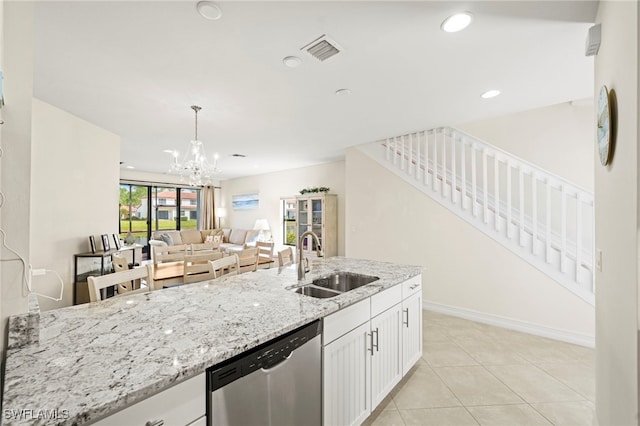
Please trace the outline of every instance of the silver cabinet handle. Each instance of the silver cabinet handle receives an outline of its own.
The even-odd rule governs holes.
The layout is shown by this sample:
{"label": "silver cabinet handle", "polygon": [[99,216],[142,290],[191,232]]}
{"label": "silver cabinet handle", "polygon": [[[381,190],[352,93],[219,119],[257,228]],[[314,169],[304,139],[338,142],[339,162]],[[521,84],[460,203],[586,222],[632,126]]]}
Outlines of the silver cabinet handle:
{"label": "silver cabinet handle", "polygon": [[403,309],[403,313],[406,313],[406,323],[403,319],[403,325],[406,325],[404,326],[409,327],[409,309],[407,308],[405,309]]}
{"label": "silver cabinet handle", "polygon": [[163,426],[164,424],[164,420],[150,420],[145,423],[145,426]]}
{"label": "silver cabinet handle", "polygon": [[420,284],[417,284],[410,286],[411,291],[412,290],[420,286]]}
{"label": "silver cabinet handle", "polygon": [[[379,334],[377,326],[375,330],[376,339],[375,348],[376,348],[376,352],[379,352]],[[372,344],[372,349],[373,347],[373,342]],[[372,334],[373,336],[373,332],[372,330]]]}
{"label": "silver cabinet handle", "polygon": [[370,341],[371,345],[369,349],[366,349],[371,352],[371,356],[373,356],[373,350],[374,346],[373,341],[373,332],[371,333],[365,333],[370,337],[371,343]]}

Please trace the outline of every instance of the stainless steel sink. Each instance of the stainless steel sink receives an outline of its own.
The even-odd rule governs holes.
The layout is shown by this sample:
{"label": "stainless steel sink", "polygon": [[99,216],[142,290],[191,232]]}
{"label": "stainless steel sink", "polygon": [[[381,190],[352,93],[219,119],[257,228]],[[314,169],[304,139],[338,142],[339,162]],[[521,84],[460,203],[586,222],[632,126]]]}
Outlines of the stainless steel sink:
{"label": "stainless steel sink", "polygon": [[338,272],[327,276],[314,279],[311,283],[316,286],[341,292],[346,292],[378,280],[379,277],[372,276],[348,272]]}
{"label": "stainless steel sink", "polygon": [[304,295],[316,298],[328,298],[338,296],[342,292],[332,291],[327,289],[316,287],[312,285],[305,285],[307,286],[300,287],[295,289],[295,292]]}

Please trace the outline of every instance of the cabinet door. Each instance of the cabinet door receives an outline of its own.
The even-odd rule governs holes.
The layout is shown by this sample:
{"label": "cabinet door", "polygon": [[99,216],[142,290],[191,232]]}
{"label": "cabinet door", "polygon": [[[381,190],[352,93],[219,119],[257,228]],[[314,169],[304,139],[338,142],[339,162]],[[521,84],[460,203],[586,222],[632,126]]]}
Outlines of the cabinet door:
{"label": "cabinet door", "polygon": [[403,300],[402,305],[402,351],[403,375],[405,375],[412,366],[419,360],[422,355],[422,293],[418,292]]}
{"label": "cabinet door", "polygon": [[366,322],[323,348],[323,421],[324,425],[338,426],[359,425],[367,418],[371,411],[370,382],[371,337],[370,330],[370,323]]}
{"label": "cabinet door", "polygon": [[399,303],[371,319],[371,332],[373,336],[373,350],[371,364],[371,381],[372,407],[375,408],[388,394],[395,385],[401,380],[402,376],[401,341],[401,304]]}

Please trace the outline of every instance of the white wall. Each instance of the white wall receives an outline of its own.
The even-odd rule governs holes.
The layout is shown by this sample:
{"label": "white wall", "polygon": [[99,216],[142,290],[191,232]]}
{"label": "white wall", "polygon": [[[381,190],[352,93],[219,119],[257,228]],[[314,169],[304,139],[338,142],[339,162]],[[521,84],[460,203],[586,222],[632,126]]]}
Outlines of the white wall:
{"label": "white wall", "polygon": [[[5,198],[4,204],[0,210],[1,218],[0,226],[6,234],[6,243],[23,257],[29,264],[29,223],[31,132],[31,102],[33,90],[33,3],[9,1],[3,3],[2,23],[3,41],[2,63],[4,74],[5,105],[2,110],[2,119],[6,122],[1,126],[3,155],[0,160],[1,188]],[[19,261],[3,262],[0,279],[0,296],[2,311],[1,323],[2,333],[0,344],[3,350],[6,343],[7,316],[27,312],[27,288],[22,284],[23,268]],[[2,259],[16,259],[16,255],[4,248],[0,251]]]}
{"label": "white wall", "polygon": [[[222,222],[223,227],[252,229],[256,219],[266,218],[269,222],[272,232],[276,251],[282,249],[282,232],[280,206],[282,197],[295,197],[302,188],[323,186],[331,188],[329,193],[337,194],[338,214],[338,255],[344,255],[345,251],[344,227],[345,209],[345,189],[344,185],[345,165],[343,161],[330,163],[229,180],[221,182],[220,202],[215,206],[226,208],[227,216]],[[231,195],[259,192],[259,206],[257,210],[234,211],[231,207]]]}
{"label": "white wall", "polygon": [[[602,39],[595,65],[595,96],[599,92],[601,85],[605,85],[617,95],[617,133],[612,163],[607,167],[602,167],[596,154],[595,171],[596,247],[602,250],[602,272],[596,271],[596,408],[600,425],[625,425],[638,424],[638,286],[637,265],[638,193],[638,46],[638,2],[600,1],[596,21],[602,25]],[[591,141],[595,151],[595,136]]]}
{"label": "white wall", "polygon": [[[33,110],[31,174],[31,231],[30,235],[31,261],[34,268],[44,268],[54,270],[61,276],[65,284],[63,302],[53,302],[40,297],[40,307],[44,310],[71,305],[73,301],[73,254],[89,251],[88,237],[96,234],[98,247],[100,234],[118,233],[118,221],[120,137],[42,101],[33,98]],[[57,297],[59,283],[54,274],[33,277],[33,291]]]}
{"label": "white wall", "polygon": [[[461,130],[541,167],[592,192],[594,179],[593,166],[594,157],[593,144],[593,137],[595,130],[594,112],[593,105],[588,102],[565,103],[485,120],[460,124],[455,126]],[[566,167],[569,162],[572,167]]]}
{"label": "white wall", "polygon": [[396,176],[354,147],[346,151],[346,256],[351,257],[375,259],[424,266],[423,281],[424,301],[519,321],[572,334],[588,342],[594,335],[594,308],[532,266]]}

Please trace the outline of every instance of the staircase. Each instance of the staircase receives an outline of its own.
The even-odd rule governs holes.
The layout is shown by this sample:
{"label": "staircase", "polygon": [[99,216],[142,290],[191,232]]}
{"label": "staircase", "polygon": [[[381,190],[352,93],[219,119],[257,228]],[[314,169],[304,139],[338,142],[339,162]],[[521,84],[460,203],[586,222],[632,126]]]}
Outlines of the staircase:
{"label": "staircase", "polygon": [[362,151],[394,173],[516,254],[589,303],[594,305],[594,194],[566,180],[498,148],[453,128],[445,127],[403,135],[359,147]]}

